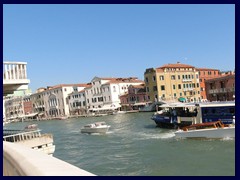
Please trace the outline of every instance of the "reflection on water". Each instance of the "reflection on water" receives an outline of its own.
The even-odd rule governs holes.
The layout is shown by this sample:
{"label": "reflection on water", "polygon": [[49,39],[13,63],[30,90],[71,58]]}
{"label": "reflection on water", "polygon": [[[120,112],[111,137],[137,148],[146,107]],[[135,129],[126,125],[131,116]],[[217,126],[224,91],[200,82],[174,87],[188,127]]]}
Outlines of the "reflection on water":
{"label": "reflection on water", "polygon": [[[124,114],[112,115],[101,117],[93,117],[62,120],[40,121],[36,122],[43,132],[52,133],[54,137],[54,143],[56,146],[54,156],[77,166],[92,173],[99,175],[126,175],[133,176],[131,175],[174,176],[200,176],[205,175],[209,176],[214,175],[235,175],[235,139],[209,140],[175,139],[173,130],[157,128],[154,122],[150,118],[153,113],[133,113],[129,114]],[[104,121],[111,126],[109,130],[106,134],[84,134],[80,132],[81,127],[85,125],[98,121]],[[7,125],[8,128],[24,128],[29,122],[15,123]]]}

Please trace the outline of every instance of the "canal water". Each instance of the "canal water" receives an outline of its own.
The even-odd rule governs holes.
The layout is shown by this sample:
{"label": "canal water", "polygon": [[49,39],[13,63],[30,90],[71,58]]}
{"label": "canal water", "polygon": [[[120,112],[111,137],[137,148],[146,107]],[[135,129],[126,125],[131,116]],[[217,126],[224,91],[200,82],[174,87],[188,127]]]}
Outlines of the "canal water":
{"label": "canal water", "polygon": [[[52,133],[54,137],[54,142],[56,149],[53,156],[72,164],[80,168],[100,176],[235,176],[235,139],[208,140],[198,139],[176,139],[174,136],[174,130],[163,129],[156,127],[155,122],[150,119],[153,113],[131,113],[127,114],[121,114],[98,117],[83,117],[64,120],[54,120],[31,122],[23,122],[13,123],[5,125],[6,128],[23,128],[28,124],[36,122],[43,133]],[[111,126],[108,133],[103,135],[97,134],[82,134],[79,129],[86,124],[95,122],[97,121],[104,121]]]}

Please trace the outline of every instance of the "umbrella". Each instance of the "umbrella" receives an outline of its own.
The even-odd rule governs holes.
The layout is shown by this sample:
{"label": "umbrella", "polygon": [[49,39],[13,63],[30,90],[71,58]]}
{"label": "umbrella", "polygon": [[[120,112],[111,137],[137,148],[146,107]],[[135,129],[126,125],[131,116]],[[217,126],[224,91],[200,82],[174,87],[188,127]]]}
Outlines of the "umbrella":
{"label": "umbrella", "polygon": [[181,97],[177,99],[181,102],[185,102],[187,100],[185,98]]}

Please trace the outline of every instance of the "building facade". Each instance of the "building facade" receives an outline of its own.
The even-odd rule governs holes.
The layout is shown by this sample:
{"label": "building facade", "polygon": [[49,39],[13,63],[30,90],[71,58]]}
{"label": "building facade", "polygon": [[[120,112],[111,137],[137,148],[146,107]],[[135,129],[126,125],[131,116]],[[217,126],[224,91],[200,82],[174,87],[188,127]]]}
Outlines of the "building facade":
{"label": "building facade", "polygon": [[210,79],[205,81],[206,91],[207,99],[210,101],[224,101],[235,100],[235,73],[231,72],[228,74],[222,75],[221,77],[213,78],[215,79]]}
{"label": "building facade", "polygon": [[148,95],[149,100],[153,102],[160,101],[166,101],[171,102],[176,101],[184,99],[184,100],[189,102],[194,101],[201,101],[200,93],[199,76],[194,66],[183,64],[178,62],[175,64],[169,64],[153,69],[155,68],[146,69],[144,76],[146,87],[146,91]]}
{"label": "building facade", "polygon": [[148,100],[148,96],[146,92],[146,89],[145,84],[141,84],[139,85],[130,85],[128,88],[128,92],[123,95],[120,96],[120,98],[122,110],[126,111],[133,110],[138,110],[143,107],[147,104],[149,103]]}
{"label": "building facade", "polygon": [[207,98],[206,91],[205,82],[206,80],[218,77],[222,76],[221,75],[220,70],[216,69],[204,68],[198,68],[196,69],[199,73],[199,77],[200,87],[200,95],[202,100],[208,99]]}

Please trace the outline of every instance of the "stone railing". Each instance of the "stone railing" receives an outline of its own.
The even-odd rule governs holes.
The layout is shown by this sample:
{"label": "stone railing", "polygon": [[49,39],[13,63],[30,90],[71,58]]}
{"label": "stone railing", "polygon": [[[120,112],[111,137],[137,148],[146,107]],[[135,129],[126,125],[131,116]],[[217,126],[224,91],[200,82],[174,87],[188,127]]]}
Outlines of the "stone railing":
{"label": "stone railing", "polygon": [[38,151],[34,150],[22,145],[3,141],[3,176],[95,176],[95,175],[79,168],[61,160]]}
{"label": "stone railing", "polygon": [[12,80],[27,79],[27,71],[26,67],[27,63],[25,62],[3,62],[3,80]]}

